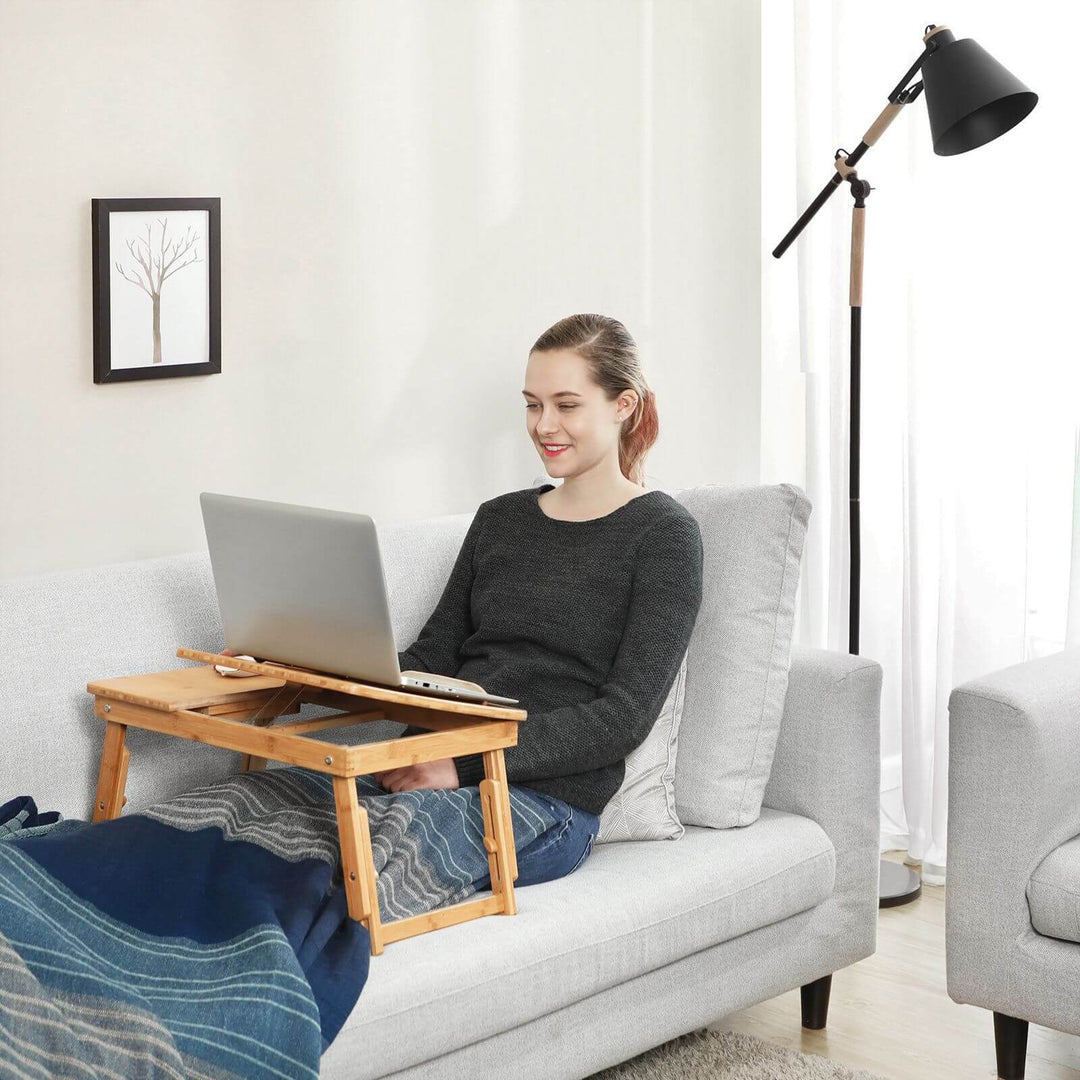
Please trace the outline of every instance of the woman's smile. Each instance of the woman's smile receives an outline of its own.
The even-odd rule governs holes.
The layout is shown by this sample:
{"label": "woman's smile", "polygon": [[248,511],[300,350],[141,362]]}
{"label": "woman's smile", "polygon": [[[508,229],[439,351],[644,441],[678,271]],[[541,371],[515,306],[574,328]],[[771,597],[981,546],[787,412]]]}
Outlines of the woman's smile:
{"label": "woman's smile", "polygon": [[567,449],[569,449],[569,444],[555,444],[543,443],[542,445],[547,456],[552,457],[557,456]]}

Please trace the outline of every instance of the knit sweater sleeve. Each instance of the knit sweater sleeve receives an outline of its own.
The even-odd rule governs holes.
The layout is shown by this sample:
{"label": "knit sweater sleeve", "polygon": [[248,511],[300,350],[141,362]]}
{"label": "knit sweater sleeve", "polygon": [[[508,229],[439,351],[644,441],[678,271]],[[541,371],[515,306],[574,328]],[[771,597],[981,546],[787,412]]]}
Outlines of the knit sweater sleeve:
{"label": "knit sweater sleeve", "polygon": [[[522,783],[565,776],[602,768],[625,759],[648,735],[673,684],[690,639],[702,601],[703,549],[697,521],[689,515],[663,519],[645,533],[636,552],[629,609],[616,657],[594,700],[531,714],[518,725],[518,745],[503,749],[508,782]],[[480,753],[454,758],[461,787],[479,783],[484,774]]]}
{"label": "knit sweater sleeve", "polygon": [[[413,644],[397,654],[401,670],[416,670],[453,677],[460,667],[459,648],[473,631],[471,611],[471,595],[474,576],[473,556],[482,527],[486,504],[481,504],[474,516],[466,534],[438,603]],[[410,727],[401,735],[423,733],[428,730]]]}

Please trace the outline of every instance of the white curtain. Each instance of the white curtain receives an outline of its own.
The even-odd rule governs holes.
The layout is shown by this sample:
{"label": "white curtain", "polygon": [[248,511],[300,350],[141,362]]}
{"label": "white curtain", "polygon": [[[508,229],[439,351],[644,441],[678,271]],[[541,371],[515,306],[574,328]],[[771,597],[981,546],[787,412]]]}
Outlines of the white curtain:
{"label": "white curtain", "polygon": [[[933,154],[924,95],[906,107],[855,168],[874,187],[866,201],[860,457],[861,568],[860,653],[882,663],[882,849],[905,851],[929,884],[945,881],[949,693],[968,678],[1080,644],[1080,352],[1075,331],[1080,231],[1072,179],[1077,165],[1071,55],[1080,25],[1077,9],[1040,0],[1026,5],[950,0],[948,24],[958,38],[971,37],[1041,97],[1034,111],[1013,130],[977,150],[947,158]],[[906,5],[873,5],[847,0],[762,0],[762,201],[763,483],[799,478],[814,504],[799,593],[796,639],[801,644],[848,651],[849,250],[853,198],[843,183],[779,261],[770,252],[832,175],[835,150],[853,151],[921,50],[926,23]]]}

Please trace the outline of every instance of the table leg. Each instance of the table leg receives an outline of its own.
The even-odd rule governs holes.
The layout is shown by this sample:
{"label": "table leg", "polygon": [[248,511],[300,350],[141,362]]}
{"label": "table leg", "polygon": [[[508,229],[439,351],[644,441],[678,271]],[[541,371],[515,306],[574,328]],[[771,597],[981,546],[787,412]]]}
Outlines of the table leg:
{"label": "table leg", "polygon": [[123,805],[128,763],[130,753],[125,744],[126,725],[113,721],[107,721],[92,821],[110,820],[118,816]]}
{"label": "table leg", "polygon": [[[487,778],[498,781],[507,825],[508,834],[513,842],[511,811],[509,796],[509,782],[506,773],[504,753],[502,747],[491,751],[484,752],[485,774]],[[518,877],[518,871],[515,844],[511,842],[507,853],[511,879],[515,881]]]}
{"label": "table leg", "polygon": [[492,892],[502,900],[502,913],[512,915],[517,912],[512,872],[513,834],[500,782],[486,777],[479,785],[485,826],[484,844],[489,856],[489,868]]}
{"label": "table leg", "polygon": [[359,804],[355,778],[333,776],[333,782],[342,856],[343,877],[350,918],[366,923],[370,935],[372,955],[382,954],[384,948],[368,822],[367,809]]}
{"label": "table leg", "polygon": [[[384,950],[384,943],[372,851],[368,815],[365,807],[358,804],[358,817],[360,833],[360,847],[362,855],[362,875],[360,879],[362,891],[368,896],[368,909],[371,914],[367,924],[372,941],[372,955],[381,954]],[[356,794],[355,778],[350,778],[350,785],[355,798]]]}

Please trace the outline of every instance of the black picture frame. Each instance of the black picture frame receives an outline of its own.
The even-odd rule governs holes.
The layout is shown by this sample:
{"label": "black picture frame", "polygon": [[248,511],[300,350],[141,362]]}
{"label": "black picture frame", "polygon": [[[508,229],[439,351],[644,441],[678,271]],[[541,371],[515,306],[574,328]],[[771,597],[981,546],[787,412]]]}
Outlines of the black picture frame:
{"label": "black picture frame", "polygon": [[[99,383],[220,373],[220,197],[201,198],[91,198],[94,364],[93,382]],[[167,282],[189,266],[204,263],[204,273],[187,277],[181,290],[169,295]],[[138,225],[140,236],[125,239],[126,249],[116,241],[124,223],[117,215],[131,215],[131,225]],[[188,227],[183,239],[168,240],[170,213]],[[163,307],[173,332],[167,347],[163,339]],[[205,235],[199,237],[199,214],[205,214]],[[130,282],[122,294],[113,294],[120,281]],[[138,297],[139,288],[147,299],[146,305]],[[161,228],[160,241],[154,237],[158,224]],[[184,357],[178,361],[168,359],[169,355]],[[173,298],[172,308],[164,307]],[[190,359],[197,354],[206,359]]]}

